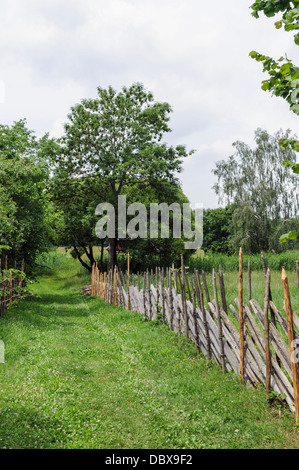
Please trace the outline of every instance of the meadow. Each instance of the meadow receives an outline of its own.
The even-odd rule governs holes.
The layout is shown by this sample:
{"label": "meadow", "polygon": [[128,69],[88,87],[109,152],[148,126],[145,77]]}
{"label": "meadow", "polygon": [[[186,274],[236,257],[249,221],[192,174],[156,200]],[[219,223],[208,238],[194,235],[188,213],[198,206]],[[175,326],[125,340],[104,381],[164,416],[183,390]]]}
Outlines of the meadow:
{"label": "meadow", "polygon": [[286,406],[274,396],[267,402],[264,388],[249,389],[240,385],[238,377],[231,373],[223,375],[219,366],[207,360],[198,353],[194,345],[157,322],[148,322],[139,314],[106,304],[98,298],[80,296],[80,288],[91,279],[72,258],[59,254],[52,254],[44,273],[32,285],[33,295],[8,311],[0,322],[0,338],[5,342],[5,363],[0,365],[0,448],[99,448],[208,449],[299,448],[298,428],[294,427],[294,417]]}
{"label": "meadow", "polygon": [[[234,304],[235,298],[238,298],[238,279],[239,259],[238,255],[230,255],[214,253],[205,253],[200,249],[198,254],[190,256],[186,263],[186,268],[189,278],[193,275],[194,269],[198,269],[199,273],[204,270],[211,298],[213,298],[212,275],[212,270],[218,271],[219,265],[221,265],[224,277],[227,302],[229,304]],[[271,271],[271,287],[272,299],[278,309],[282,310],[283,306],[283,292],[281,278],[281,271],[283,266],[286,269],[288,277],[293,310],[299,313],[299,301],[296,272],[296,260],[299,260],[299,250],[294,251],[287,251],[279,254],[273,253],[265,253],[265,259],[267,266]],[[265,287],[265,282],[260,253],[253,255],[243,255],[243,297],[245,302],[248,302],[248,262],[250,259],[251,271],[252,297],[262,305],[264,301]],[[126,271],[127,259],[125,254],[118,254],[119,265],[124,272]],[[57,257],[55,264],[59,263],[59,259],[53,251],[51,255],[47,254],[44,263],[46,266],[49,258],[49,266],[53,261],[51,257]],[[70,251],[61,247],[57,249],[57,254],[65,254],[70,259]],[[99,259],[100,253],[99,247],[94,247],[95,258]],[[180,267],[180,259],[175,267]],[[131,284],[133,281],[133,276],[131,275]]]}

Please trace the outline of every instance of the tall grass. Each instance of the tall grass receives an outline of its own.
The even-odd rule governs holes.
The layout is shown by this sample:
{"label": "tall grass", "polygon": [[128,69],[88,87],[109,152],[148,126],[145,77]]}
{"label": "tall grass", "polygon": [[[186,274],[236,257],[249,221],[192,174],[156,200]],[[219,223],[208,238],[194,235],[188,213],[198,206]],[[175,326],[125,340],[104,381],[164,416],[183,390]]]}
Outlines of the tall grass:
{"label": "tall grass", "polygon": [[[217,269],[220,264],[224,272],[225,271],[237,271],[239,266],[239,258],[237,254],[231,255],[212,253],[208,253],[201,256],[191,255],[188,262],[189,268],[192,272],[195,268],[201,271],[212,272],[212,268]],[[294,271],[296,267],[296,259],[299,259],[299,250],[294,251],[288,251],[280,254],[272,253],[264,253],[267,266],[272,270],[281,270],[283,266],[287,270]],[[243,270],[247,269],[249,259],[252,270],[262,270],[261,256],[259,253],[254,255],[243,255]]]}

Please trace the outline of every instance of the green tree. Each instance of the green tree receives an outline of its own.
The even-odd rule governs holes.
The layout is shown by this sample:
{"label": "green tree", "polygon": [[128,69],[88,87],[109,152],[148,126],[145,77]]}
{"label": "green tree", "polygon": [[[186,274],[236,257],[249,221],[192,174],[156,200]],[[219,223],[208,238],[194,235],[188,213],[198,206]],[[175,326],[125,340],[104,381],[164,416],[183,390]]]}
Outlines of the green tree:
{"label": "green tree", "polygon": [[241,245],[248,254],[271,249],[279,250],[279,240],[275,241],[275,237],[282,226],[288,227],[288,223],[297,215],[299,199],[296,190],[297,178],[282,165],[283,160],[294,161],[296,157],[294,151],[289,147],[280,147],[278,141],[282,138],[290,138],[290,130],[283,134],[282,130],[271,137],[265,130],[257,129],[255,133],[256,148],[252,149],[246,144],[238,141],[233,144],[236,153],[227,160],[216,163],[216,169],[212,171],[218,177],[218,181],[214,186],[215,191],[219,198],[219,202],[228,205],[234,205],[231,240],[232,244],[235,250]]}
{"label": "green tree", "polygon": [[[295,114],[299,114],[299,67],[293,64],[293,62],[285,55],[276,60],[268,56],[262,54],[252,50],[249,55],[254,59],[263,64],[263,71],[269,74],[269,78],[262,82],[262,89],[266,91],[272,92],[273,95],[281,97],[289,103],[291,109]],[[262,12],[268,17],[273,17],[278,14],[280,15],[279,19],[274,24],[277,29],[284,27],[284,30],[288,32],[294,32],[294,43],[299,46],[299,1],[279,0],[257,0],[251,6],[252,14],[255,18],[259,18],[259,13]],[[299,143],[297,139],[293,138],[281,138],[280,145],[284,147],[290,146],[295,151],[299,152]],[[296,239],[299,235],[299,230],[293,230],[279,237],[282,242]],[[290,167],[295,174],[299,174],[299,164],[295,161],[286,160],[282,163],[286,166]]]}
{"label": "green tree", "polygon": [[[95,211],[99,199],[105,197],[108,202],[114,200],[110,185],[103,180],[96,182],[93,177],[79,178],[60,179],[54,176],[51,183],[51,192],[56,209],[54,213],[62,215],[63,222],[58,218],[59,224],[56,235],[58,244],[72,249],[72,255],[77,258],[84,267],[89,270],[95,261],[94,247],[99,245],[99,240],[96,236],[95,229],[97,218]],[[143,270],[158,263],[161,266],[168,266],[179,259],[179,255],[185,251],[183,238],[177,239],[172,238],[172,215],[170,211],[170,239],[163,239],[160,234],[157,239],[146,239],[138,238],[131,241],[128,237],[121,241],[121,245],[131,253],[131,269],[136,270]],[[128,186],[123,186],[121,194],[126,196],[127,208],[131,203],[142,202],[149,212],[150,204],[164,202],[169,205],[174,202],[181,204],[189,202],[178,185],[167,181],[156,180],[149,188],[146,182]],[[101,255],[98,261],[101,269],[103,268],[104,250],[108,243],[108,239],[104,239],[100,241]],[[134,216],[127,216],[127,225]],[[149,219],[147,228],[149,232]]]}
{"label": "green tree", "polygon": [[[165,180],[156,179],[149,187],[146,182],[126,187],[124,191],[127,198],[127,204],[141,202],[146,207],[148,215],[150,212],[150,204],[155,203],[160,204],[161,202],[165,203],[169,206],[174,203],[180,204],[181,212],[181,228],[182,236],[179,238],[173,238],[173,214],[170,210],[169,217],[169,228],[170,226],[169,238],[163,238],[161,235],[161,214],[159,214],[158,233],[158,238],[139,238],[132,240],[126,240],[126,247],[133,253],[132,268],[136,271],[159,265],[166,267],[179,262],[181,253],[185,253],[183,230],[183,204],[189,204],[189,200],[183,192],[179,184]],[[148,217],[147,230],[148,234],[150,230],[150,222]],[[192,219],[193,225],[192,229],[194,229],[194,217],[192,212]]]}
{"label": "green tree", "polygon": [[223,208],[210,209],[204,210],[203,215],[203,242],[202,249],[206,251],[207,250],[214,252],[229,253],[231,252],[230,239],[232,228],[232,224],[233,206],[227,206]]}
{"label": "green tree", "polygon": [[34,266],[36,254],[46,249],[49,245],[48,210],[49,197],[46,192],[46,186],[49,175],[48,163],[46,157],[52,145],[47,135],[38,140],[32,131],[28,129],[25,120],[21,120],[10,126],[0,125],[0,212],[1,216],[0,237],[0,243],[11,247],[8,253],[9,258],[19,261],[24,258],[26,264],[27,272],[31,272]]}
{"label": "green tree", "polygon": [[[117,212],[118,197],[125,186],[130,186],[142,183],[150,187],[153,181],[157,179],[176,180],[175,175],[181,171],[182,159],[189,154],[183,146],[173,147],[161,142],[164,134],[171,131],[168,125],[171,108],[168,103],[155,102],[152,93],[146,91],[142,84],[136,83],[129,87],[123,87],[121,92],[116,92],[111,86],[107,89],[98,88],[98,99],[86,99],[72,108],[68,117],[69,121],[65,126],[65,134],[63,140],[63,150],[59,160],[61,175],[75,178],[88,176],[99,182],[103,180],[109,184],[112,196],[112,201]],[[116,261],[116,236],[109,239],[109,254],[108,267],[112,267]],[[105,199],[98,202],[109,201]]]}
{"label": "green tree", "polygon": [[[96,237],[95,230],[96,223],[98,219],[95,213],[99,198],[113,199],[109,184],[105,184],[104,180],[97,181],[92,177],[85,177],[71,178],[61,177],[59,171],[51,180],[51,184],[49,189],[55,209],[54,212],[57,217],[54,223],[56,229],[55,244],[72,250],[70,254],[79,260],[83,267],[91,271],[91,267],[95,262],[94,247],[99,245],[99,239]],[[100,267],[102,270],[104,244],[107,240],[100,240],[101,248]]]}

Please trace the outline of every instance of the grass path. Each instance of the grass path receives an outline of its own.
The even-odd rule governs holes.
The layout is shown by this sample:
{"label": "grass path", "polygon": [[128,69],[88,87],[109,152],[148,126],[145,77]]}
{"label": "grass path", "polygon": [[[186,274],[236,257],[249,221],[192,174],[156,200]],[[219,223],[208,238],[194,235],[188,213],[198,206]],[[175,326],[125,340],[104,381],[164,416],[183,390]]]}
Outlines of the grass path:
{"label": "grass path", "polygon": [[145,321],[140,315],[107,305],[97,299],[81,297],[78,292],[84,281],[80,276],[63,273],[59,276],[43,277],[33,286],[38,295],[24,301],[0,320],[0,337],[5,343],[5,363],[0,365],[0,448],[148,448],[152,449],[175,448],[299,448],[299,432],[294,425],[294,417],[283,407],[267,405],[263,388],[252,391],[240,386],[235,374],[222,375],[220,367],[200,357],[192,344],[187,344],[164,326]]}

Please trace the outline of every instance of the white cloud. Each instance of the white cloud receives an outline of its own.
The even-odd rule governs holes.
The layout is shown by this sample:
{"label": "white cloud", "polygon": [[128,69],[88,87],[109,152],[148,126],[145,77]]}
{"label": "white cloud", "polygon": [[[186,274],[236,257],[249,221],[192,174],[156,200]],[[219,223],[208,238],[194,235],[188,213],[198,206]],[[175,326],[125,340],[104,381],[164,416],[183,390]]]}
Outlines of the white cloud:
{"label": "white cloud", "polygon": [[5,102],[5,85],[3,80],[0,80],[0,104]]}
{"label": "white cloud", "polygon": [[84,98],[95,96],[97,86],[112,86],[118,89],[139,80],[152,92],[157,100],[169,102],[174,108],[170,124],[173,132],[164,138],[172,145],[182,143],[198,151],[186,161],[181,176],[184,191],[193,202],[203,202],[205,206],[218,204],[211,187],[215,181],[211,172],[215,161],[226,158],[233,152],[232,143],[236,140],[243,140],[251,144],[256,127],[262,127],[273,133],[280,128],[296,130],[297,117],[291,114],[286,103],[260,90],[260,82],[265,78],[260,65],[247,56],[252,48],[276,58],[287,52],[291,58],[296,56],[291,34],[274,28],[274,18],[256,20],[252,17],[247,0],[217,0],[203,3],[196,0],[108,0],[14,0],[3,0],[1,6],[0,31],[0,58],[2,66],[0,77],[6,88],[6,100],[0,107],[1,123],[8,123],[26,117],[30,126],[39,134],[49,131],[54,135],[60,135],[70,107]]}

